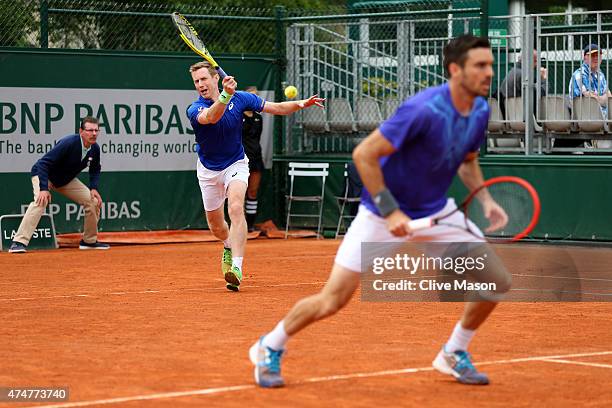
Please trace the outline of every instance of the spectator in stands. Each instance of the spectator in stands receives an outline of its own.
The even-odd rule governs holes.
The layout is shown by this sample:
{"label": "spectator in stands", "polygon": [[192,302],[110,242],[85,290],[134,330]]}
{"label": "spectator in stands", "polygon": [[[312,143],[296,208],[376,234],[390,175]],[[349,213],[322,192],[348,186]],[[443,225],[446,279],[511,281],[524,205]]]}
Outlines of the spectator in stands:
{"label": "spectator in stands", "polygon": [[599,102],[603,116],[607,118],[608,98],[612,96],[608,88],[606,79],[604,73],[600,70],[601,58],[601,54],[597,44],[590,44],[584,48],[583,53],[584,61],[580,68],[574,72],[570,81],[569,88],[570,98],[583,97],[593,97]]}
{"label": "spectator in stands", "polygon": [[[499,91],[499,100],[501,112],[503,117],[506,118],[506,112],[505,101],[507,98],[520,97],[522,96],[522,74],[521,55],[514,68],[508,72],[501,85]],[[546,95],[548,90],[547,71],[545,67],[540,67],[541,85],[541,94],[542,96]],[[536,67],[538,59],[536,49],[533,52],[533,63]],[[534,108],[534,114],[536,109],[537,99],[537,92],[534,88]]]}
{"label": "spectator in stands", "polygon": [[[592,97],[596,99],[600,106],[603,119],[606,119],[608,114],[608,98],[612,96],[608,87],[604,73],[600,70],[601,58],[601,53],[597,44],[588,44],[583,51],[583,55],[584,63],[573,74],[569,86],[569,94],[571,99],[579,97]],[[605,148],[612,147],[612,141],[597,141],[595,146]]]}

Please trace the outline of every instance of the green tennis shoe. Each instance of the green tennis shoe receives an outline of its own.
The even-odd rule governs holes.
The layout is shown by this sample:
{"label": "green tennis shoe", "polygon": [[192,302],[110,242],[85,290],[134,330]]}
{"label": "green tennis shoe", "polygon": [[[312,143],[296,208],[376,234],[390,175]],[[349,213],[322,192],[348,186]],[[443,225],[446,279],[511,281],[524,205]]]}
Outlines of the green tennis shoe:
{"label": "green tennis shoe", "polygon": [[231,270],[232,266],[232,252],[230,248],[224,248],[223,250],[221,266],[222,270],[222,273],[224,276]]}
{"label": "green tennis shoe", "polygon": [[[242,279],[242,272],[238,267],[234,266],[232,266],[230,270],[224,274],[225,281],[228,283],[227,288],[234,291],[237,291]],[[232,288],[229,288],[231,284]]]}

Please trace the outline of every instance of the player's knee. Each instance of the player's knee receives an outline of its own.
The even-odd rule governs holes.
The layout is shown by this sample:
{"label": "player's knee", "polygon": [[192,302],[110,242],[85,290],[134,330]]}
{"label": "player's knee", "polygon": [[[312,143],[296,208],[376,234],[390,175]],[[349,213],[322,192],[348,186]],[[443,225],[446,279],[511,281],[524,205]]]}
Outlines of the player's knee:
{"label": "player's knee", "polygon": [[345,306],[348,301],[338,294],[330,294],[322,296],[321,303],[320,311],[324,317],[332,315],[336,313]]}
{"label": "player's knee", "polygon": [[243,216],[244,211],[242,203],[232,203],[228,205],[228,213],[230,217],[232,220]]}
{"label": "player's knee", "polygon": [[494,263],[492,268],[488,271],[491,277],[491,283],[494,283],[495,287],[494,292],[498,294],[504,294],[508,292],[511,288],[512,284],[512,275],[503,264],[504,263],[498,262],[500,263]]}
{"label": "player's knee", "polygon": [[490,285],[491,289],[480,290],[477,295],[478,297],[478,301],[499,302],[505,299],[508,292],[510,291],[512,283],[512,277],[510,273],[505,268],[502,270],[500,270],[495,273],[494,278],[487,282]]}
{"label": "player's knee", "polygon": [[216,236],[222,234],[225,230],[226,228],[224,223],[209,223],[209,227],[212,233]]}
{"label": "player's knee", "polygon": [[497,278],[496,291],[496,292],[501,293],[506,293],[511,289],[512,283],[512,277],[510,273],[506,270],[504,272],[498,280]]}
{"label": "player's knee", "polygon": [[257,198],[258,188],[253,188],[249,186],[248,190],[247,191],[247,198],[251,200],[256,200]]}

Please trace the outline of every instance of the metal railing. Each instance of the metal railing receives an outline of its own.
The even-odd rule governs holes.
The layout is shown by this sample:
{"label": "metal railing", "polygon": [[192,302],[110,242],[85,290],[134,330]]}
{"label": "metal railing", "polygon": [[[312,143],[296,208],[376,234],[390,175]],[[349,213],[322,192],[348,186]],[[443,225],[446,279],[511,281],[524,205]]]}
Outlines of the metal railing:
{"label": "metal railing", "polygon": [[320,94],[328,100],[328,110],[314,118],[311,112],[299,114],[289,120],[286,129],[288,135],[286,149],[295,152],[346,153],[351,151],[355,144],[372,130],[384,119],[393,113],[402,100],[424,88],[444,82],[442,67],[442,50],[448,39],[465,32],[479,32],[481,20],[473,9],[455,10],[449,8],[432,13],[417,12],[397,14],[390,18],[355,17],[347,21],[307,23],[298,22],[290,25],[287,30],[287,84],[296,85],[303,95]]}
{"label": "metal railing", "polygon": [[[303,115],[288,126],[287,132],[301,140],[290,146],[298,146],[297,151],[324,152],[349,152],[356,141],[368,133],[368,126],[360,128],[360,104],[363,99],[373,100],[369,108],[380,112],[383,119],[391,113],[386,107],[406,98],[427,87],[443,83],[442,50],[450,38],[465,33],[479,34],[481,21],[479,17],[454,13],[442,18],[410,18],[371,21],[365,19],[338,24],[294,24],[288,28],[287,48],[296,57],[288,61],[287,79],[308,94],[319,93],[328,98],[348,101],[348,106],[335,112],[331,105],[326,117],[312,118]],[[610,77],[610,47],[612,43],[612,10],[588,13],[489,17],[489,35],[495,60],[495,73],[489,97],[492,109],[488,146],[490,152],[527,154],[612,152],[612,108],[602,96],[599,105],[593,103],[594,98],[574,98],[569,93],[569,80],[583,62],[583,47],[597,43],[603,60],[599,69],[606,79]],[[340,132],[334,129],[335,122],[340,122]],[[351,129],[346,124],[347,119],[354,123]],[[605,93],[601,80],[599,94]],[[366,113],[371,119],[379,113]]]}
{"label": "metal railing", "polygon": [[610,102],[602,96],[601,103],[593,103],[595,99],[572,94],[570,81],[585,61],[584,48],[590,44],[598,44],[602,64],[598,67],[599,95],[607,94],[607,86],[600,80],[610,76],[609,48],[612,43],[612,10],[588,13],[570,14],[548,14],[501,18],[512,24],[510,32],[505,38],[508,46],[496,55],[498,62],[505,68],[498,70],[490,101],[499,108],[500,117],[494,119],[493,130],[490,134],[489,149],[494,152],[517,152],[525,154],[544,153],[612,153],[612,134],[608,125],[609,119],[607,106]]}

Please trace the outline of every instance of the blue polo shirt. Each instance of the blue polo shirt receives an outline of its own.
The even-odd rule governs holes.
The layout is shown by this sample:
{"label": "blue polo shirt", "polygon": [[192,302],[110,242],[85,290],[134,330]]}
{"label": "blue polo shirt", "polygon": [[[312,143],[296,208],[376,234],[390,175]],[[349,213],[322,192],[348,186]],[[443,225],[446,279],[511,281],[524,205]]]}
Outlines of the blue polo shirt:
{"label": "blue polo shirt", "polygon": [[[471,112],[466,116],[461,115],[452,104],[448,83],[440,86],[429,88],[406,100],[398,109],[395,114],[381,125],[379,129],[383,135],[397,150],[392,154],[380,159],[385,184],[398,202],[401,210],[412,218],[420,218],[428,216],[442,209],[446,203],[446,194],[458,169],[468,153],[477,151],[484,140],[489,116],[489,108],[485,98],[479,97],[475,99]],[[362,192],[362,203],[375,214],[380,215],[368,191],[364,188]]]}
{"label": "blue polo shirt", "polygon": [[209,170],[220,171],[225,169],[235,162],[244,158],[245,154],[242,144],[242,117],[244,111],[252,111],[261,112],[266,102],[257,95],[237,90],[226,107],[223,116],[217,123],[204,125],[198,123],[197,118],[200,112],[205,108],[209,108],[215,101],[201,97],[188,107],[187,114],[193,128],[198,146],[198,154],[200,162]]}
{"label": "blue polo shirt", "polygon": [[[569,94],[571,99],[583,96],[583,92],[594,92],[600,96],[607,94],[608,90],[608,86],[605,75],[602,71],[593,72],[588,63],[583,63],[580,68],[575,71],[572,75],[569,86]],[[608,115],[608,107],[607,104],[600,107],[604,119],[606,119]]]}
{"label": "blue polo shirt", "polygon": [[55,187],[61,187],[67,184],[75,178],[85,167],[89,167],[90,179],[89,187],[92,189],[97,189],[101,169],[100,160],[100,149],[97,143],[93,144],[83,155],[84,148],[80,134],[73,134],[63,138],[48,152],[33,165],[30,175],[39,177],[40,191],[48,191],[48,182],[51,181]]}

